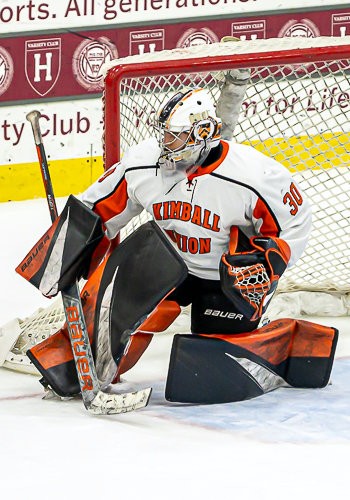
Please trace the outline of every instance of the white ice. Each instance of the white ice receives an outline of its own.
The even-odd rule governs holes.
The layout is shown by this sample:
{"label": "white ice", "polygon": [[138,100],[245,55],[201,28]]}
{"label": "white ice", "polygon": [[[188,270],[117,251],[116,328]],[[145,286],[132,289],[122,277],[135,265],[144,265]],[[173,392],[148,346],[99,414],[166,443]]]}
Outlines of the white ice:
{"label": "white ice", "polygon": [[[350,337],[349,318],[318,318],[319,322],[340,328],[340,336],[330,386],[319,390],[281,389],[253,400],[232,404],[203,406],[172,404],[164,399],[164,388],[172,338],[172,334],[159,334],[137,366],[124,377],[134,387],[153,386],[153,394],[148,407],[132,413],[115,416],[93,417],[86,412],[80,400],[66,401],[42,400],[43,391],[37,377],[0,369],[0,499],[22,500],[101,499],[130,499],[143,498],[155,500],[260,499],[349,499],[350,413]],[[50,224],[46,201],[42,199],[24,202],[0,203],[1,252],[0,257],[0,325],[14,318],[30,315],[36,308],[50,303],[38,291],[15,273],[14,269]],[[62,208],[64,200],[58,200],[58,206]]]}

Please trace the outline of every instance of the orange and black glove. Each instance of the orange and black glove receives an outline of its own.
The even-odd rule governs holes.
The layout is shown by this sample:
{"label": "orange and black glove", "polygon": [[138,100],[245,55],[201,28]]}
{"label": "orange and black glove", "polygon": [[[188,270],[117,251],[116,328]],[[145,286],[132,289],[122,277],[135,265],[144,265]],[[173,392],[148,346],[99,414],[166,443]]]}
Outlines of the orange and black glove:
{"label": "orange and black glove", "polygon": [[220,266],[220,274],[221,286],[224,293],[235,305],[241,314],[252,321],[257,321],[262,315],[265,310],[264,306],[266,296],[272,294],[275,290],[279,280],[286,268],[290,257],[290,250],[288,244],[281,238],[257,236],[250,238],[249,243],[251,250],[237,251],[238,228],[233,228],[229,252],[224,254],[221,259]]}

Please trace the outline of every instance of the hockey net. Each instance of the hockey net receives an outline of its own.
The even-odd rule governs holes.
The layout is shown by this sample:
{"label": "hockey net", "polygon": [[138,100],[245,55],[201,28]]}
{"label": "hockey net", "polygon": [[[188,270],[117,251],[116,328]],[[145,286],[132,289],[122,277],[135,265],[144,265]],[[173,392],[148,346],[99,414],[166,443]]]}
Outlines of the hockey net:
{"label": "hockey net", "polygon": [[[313,229],[307,249],[298,264],[285,273],[279,284],[278,291],[269,309],[272,316],[297,316],[303,314],[326,316],[347,315],[350,311],[350,87],[350,37],[337,38],[321,37],[315,39],[295,38],[256,40],[213,44],[145,54],[112,61],[106,68],[104,99],[104,157],[106,169],[118,161],[128,147],[152,135],[154,114],[167,97],[183,86],[202,86],[209,90],[216,101],[226,72],[236,68],[251,68],[251,77],[234,134],[233,141],[248,144],[287,166],[313,205]],[[8,367],[23,366],[26,362],[24,355],[26,349],[59,329],[64,319],[61,303],[57,302],[47,310],[40,310],[24,321],[16,320],[21,333],[5,361]],[[150,217],[144,213],[129,224],[123,233],[124,237]]]}

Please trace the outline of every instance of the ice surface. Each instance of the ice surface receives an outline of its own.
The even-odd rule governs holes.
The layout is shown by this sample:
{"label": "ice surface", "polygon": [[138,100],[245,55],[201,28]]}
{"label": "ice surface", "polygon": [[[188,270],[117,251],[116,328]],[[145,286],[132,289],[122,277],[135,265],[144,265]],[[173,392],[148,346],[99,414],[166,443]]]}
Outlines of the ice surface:
{"label": "ice surface", "polygon": [[[42,400],[43,392],[37,378],[0,368],[0,499],[40,500],[114,498],[167,500],[181,497],[185,500],[224,499],[323,499],[349,497],[348,464],[350,452],[350,337],[349,318],[334,319],[328,318],[318,321],[338,327],[341,333],[330,386],[320,390],[280,389],[256,399],[239,403],[207,406],[173,404],[164,400],[164,388],[172,338],[171,334],[161,334],[154,338],[149,349],[136,367],[125,376],[124,389],[153,386],[154,390],[149,406],[137,412],[115,416],[93,417],[87,413],[79,399],[70,401]],[[0,204],[1,249],[0,260],[0,325],[15,317],[25,317],[39,307],[50,303],[36,289],[15,274],[14,268],[51,223],[44,199]],[[58,200],[59,209],[66,200]]]}

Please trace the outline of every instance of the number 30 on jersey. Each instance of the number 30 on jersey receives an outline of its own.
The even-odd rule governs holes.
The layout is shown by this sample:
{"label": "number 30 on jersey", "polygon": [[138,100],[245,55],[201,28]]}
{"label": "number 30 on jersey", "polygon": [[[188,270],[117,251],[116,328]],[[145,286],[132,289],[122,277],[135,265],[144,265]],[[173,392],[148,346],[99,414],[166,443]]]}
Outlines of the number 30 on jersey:
{"label": "number 30 on jersey", "polygon": [[290,184],[290,188],[289,191],[285,194],[283,198],[283,202],[285,205],[287,204],[291,207],[290,214],[294,216],[298,213],[299,208],[302,204],[303,203],[303,199],[301,194],[298,189],[293,182]]}

